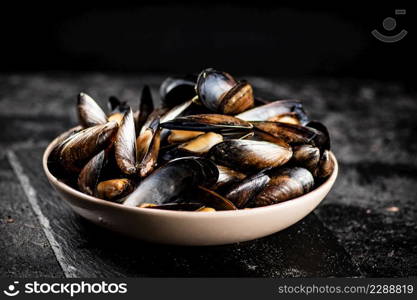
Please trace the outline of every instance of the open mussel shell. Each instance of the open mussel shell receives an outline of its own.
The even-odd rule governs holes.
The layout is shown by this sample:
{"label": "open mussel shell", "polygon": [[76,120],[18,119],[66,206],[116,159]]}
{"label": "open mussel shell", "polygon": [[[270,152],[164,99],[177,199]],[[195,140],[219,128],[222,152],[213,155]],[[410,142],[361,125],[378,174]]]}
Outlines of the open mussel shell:
{"label": "open mussel shell", "polygon": [[130,108],[126,101],[120,101],[117,97],[113,96],[110,96],[108,102],[108,107],[109,111],[108,120],[111,121],[115,121],[120,125],[123,118],[124,114],[128,112]]}
{"label": "open mussel shell", "polygon": [[283,118],[287,118],[291,117],[291,123],[295,123],[303,125],[308,122],[308,118],[303,108],[301,101],[297,100],[278,100],[273,102],[256,107],[239,114],[235,116],[247,121],[275,121],[286,120]]}
{"label": "open mussel shell", "polygon": [[141,177],[145,177],[153,171],[156,166],[160,149],[160,139],[161,129],[157,127],[156,130],[151,139],[151,142],[142,159],[138,163],[139,176]]}
{"label": "open mussel shell", "polygon": [[271,168],[280,166],[287,162],[292,157],[292,149],[288,145],[284,146],[264,141],[242,140],[226,140],[214,146],[208,153],[208,157],[217,163],[234,169],[246,171],[259,171],[266,168]]}
{"label": "open mussel shell", "polygon": [[270,205],[289,200],[300,196],[310,191],[314,185],[314,179],[312,174],[307,169],[299,167],[295,167],[291,168],[283,168],[272,171],[269,175],[271,179],[269,182],[254,199],[254,206],[258,207]]}
{"label": "open mussel shell", "polygon": [[117,164],[120,169],[123,173],[127,175],[131,175],[136,173],[136,141],[135,126],[134,122],[133,113],[131,109],[124,115],[124,116],[116,135],[114,147],[115,147],[115,156]]}
{"label": "open mussel shell", "polygon": [[118,129],[118,124],[115,122],[109,122],[105,124],[93,126],[82,130],[70,136],[58,145],[58,153],[59,161],[62,167],[72,172],[79,172],[87,161],[99,152],[107,147],[112,143]]}
{"label": "open mussel shell", "polygon": [[267,185],[271,178],[266,174],[261,172],[246,178],[240,182],[233,185],[225,195],[225,197],[231,201],[239,208],[243,208],[249,206],[256,195]]}
{"label": "open mussel shell", "polygon": [[116,179],[113,179],[102,181],[97,184],[96,191],[97,197],[107,200],[119,202],[121,201],[119,200],[132,192],[134,188],[134,183],[131,179],[125,178],[120,178]]}
{"label": "open mussel shell", "polygon": [[197,77],[193,75],[189,75],[182,77],[169,77],[163,81],[160,87],[160,93],[163,105],[170,108],[185,102],[195,97],[196,95],[195,86]]}
{"label": "open mussel shell", "polygon": [[199,75],[196,88],[199,99],[207,108],[213,111],[228,114],[238,114],[250,108],[254,105],[253,91],[251,85],[246,82],[237,82],[230,74],[212,69],[204,69]]}
{"label": "open mussel shell", "polygon": [[223,141],[223,136],[219,134],[211,132],[207,132],[200,135],[191,140],[184,143],[178,145],[170,149],[163,154],[162,159],[166,161],[169,160],[180,157],[189,156],[201,156],[205,154],[215,145]]}
{"label": "open mussel shell", "polygon": [[173,160],[169,162],[155,171],[143,180],[133,193],[129,195],[123,205],[130,206],[137,206],[143,203],[160,204],[168,203],[188,188],[200,185],[212,185],[218,180],[218,170],[215,164],[206,158],[196,157],[186,157]]}
{"label": "open mussel shell", "polygon": [[78,177],[78,186],[79,190],[89,195],[95,195],[96,187],[98,183],[102,173],[104,167],[106,162],[106,151],[102,150],[89,161],[83,168]]}
{"label": "open mussel shell", "polygon": [[[139,107],[137,119],[135,120],[136,134],[138,135],[141,130],[144,126],[147,121],[154,110],[154,105],[152,96],[151,91],[148,85],[145,85],[142,90]],[[161,113],[162,115],[163,111],[158,111],[160,115]]]}
{"label": "open mussel shell", "polygon": [[196,115],[191,115],[183,117],[179,117],[170,121],[161,123],[161,127],[169,129],[199,131],[210,132],[208,131],[224,133],[233,132],[252,129],[253,125],[250,123],[231,116],[216,114],[200,114]]}
{"label": "open mussel shell", "polygon": [[93,99],[88,95],[84,93],[80,93],[78,96],[77,105],[77,112],[80,124],[85,128],[97,125],[104,124],[108,121],[105,113],[97,103],[94,99]]}

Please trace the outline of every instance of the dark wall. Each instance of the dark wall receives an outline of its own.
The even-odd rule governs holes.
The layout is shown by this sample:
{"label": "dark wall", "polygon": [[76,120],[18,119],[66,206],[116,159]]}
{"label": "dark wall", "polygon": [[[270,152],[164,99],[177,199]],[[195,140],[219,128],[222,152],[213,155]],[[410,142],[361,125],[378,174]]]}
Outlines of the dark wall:
{"label": "dark wall", "polygon": [[[219,1],[206,1],[205,5],[182,3],[171,4],[159,2],[124,5],[116,2],[106,6],[89,3],[80,4],[56,1],[55,4],[19,4],[1,9],[0,31],[1,40],[0,72],[15,71],[64,70],[82,71],[89,70],[183,73],[192,72],[210,66],[236,73],[282,76],[340,76],[391,79],[405,78],[404,70],[415,67],[415,32],[411,25],[412,13],[410,9],[405,16],[394,16],[394,8],[408,8],[397,3],[388,7],[368,7],[352,4],[345,6],[338,2],[338,7],[294,5],[274,5],[261,1],[253,1],[251,5]],[[389,34],[382,26],[382,20],[389,16],[395,17],[398,27],[391,32],[397,33],[403,28],[409,31],[408,36],[398,43],[388,44],[376,40],[370,33],[372,29],[379,29],[383,33]]]}

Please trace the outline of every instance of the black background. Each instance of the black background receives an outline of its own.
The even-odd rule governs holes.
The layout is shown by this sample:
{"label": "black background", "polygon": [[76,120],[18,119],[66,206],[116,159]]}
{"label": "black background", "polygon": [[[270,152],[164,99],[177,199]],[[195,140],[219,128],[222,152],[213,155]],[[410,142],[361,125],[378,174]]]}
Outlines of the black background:
{"label": "black background", "polygon": [[[0,72],[45,71],[91,71],[177,73],[195,72],[208,66],[229,71],[233,74],[250,74],[274,76],[303,77],[319,76],[335,77],[370,78],[410,82],[414,80],[408,73],[415,68],[415,33],[411,23],[413,12],[409,8],[406,16],[394,16],[394,8],[408,8],[406,4],[378,5],[374,7],[364,7],[364,3],[336,3],[339,5],[271,4],[265,1],[254,1],[249,4],[235,2],[207,1],[203,4],[180,2],[157,2],[126,4],[119,1],[106,5],[91,2],[83,3],[57,1],[47,4],[38,2],[18,3],[1,9],[0,28],[1,45]],[[377,28],[381,33],[390,34],[382,28],[382,20],[388,16],[395,17],[397,24],[393,34],[405,28],[410,33],[400,42],[391,44],[383,43],[375,39],[369,32]]]}

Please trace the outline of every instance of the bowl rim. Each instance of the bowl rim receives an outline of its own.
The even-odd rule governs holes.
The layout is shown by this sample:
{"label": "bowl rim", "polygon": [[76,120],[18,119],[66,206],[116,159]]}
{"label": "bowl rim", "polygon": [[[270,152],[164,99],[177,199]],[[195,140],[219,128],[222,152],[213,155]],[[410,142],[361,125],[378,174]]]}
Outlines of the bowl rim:
{"label": "bowl rim", "polygon": [[[43,169],[50,183],[57,186],[62,190],[69,194],[92,204],[102,205],[116,209],[126,210],[125,211],[146,213],[152,215],[165,215],[186,217],[202,217],[202,212],[194,211],[181,211],[143,208],[137,207],[125,206],[121,204],[105,200],[92,196],[83,193],[62,182],[49,171],[48,164],[48,157],[58,141],[61,135],[58,135],[46,148],[43,154],[42,161]],[[247,209],[217,211],[210,213],[203,213],[204,217],[229,216],[237,216],[250,215],[276,209],[285,209],[285,207],[291,206],[296,200],[307,200],[311,197],[315,198],[324,189],[328,188],[330,190],[337,177],[339,165],[335,156],[330,150],[330,156],[334,163],[334,169],[332,173],[322,184],[311,191],[301,196],[279,203],[266,206]],[[75,129],[80,126],[75,126],[69,130]]]}

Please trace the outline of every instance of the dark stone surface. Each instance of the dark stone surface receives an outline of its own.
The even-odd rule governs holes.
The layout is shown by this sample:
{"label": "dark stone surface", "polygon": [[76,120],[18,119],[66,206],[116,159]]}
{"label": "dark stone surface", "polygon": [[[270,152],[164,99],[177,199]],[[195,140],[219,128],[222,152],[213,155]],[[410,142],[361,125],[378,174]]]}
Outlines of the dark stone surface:
{"label": "dark stone surface", "polygon": [[[75,95],[81,91],[87,91],[103,105],[108,96],[115,95],[132,103],[136,102],[143,83],[150,83],[155,96],[162,77],[106,75],[98,74],[36,74],[32,75],[13,75],[0,77],[0,145],[0,155],[10,148],[15,152],[37,193],[42,211],[51,223],[55,238],[62,247],[66,263],[73,267],[77,276],[265,276],[269,277],[318,276],[417,276],[416,222],[417,218],[416,194],[417,188],[416,134],[417,124],[417,95],[398,83],[347,80],[267,79],[255,77],[245,78],[254,84],[256,94],[268,98],[298,98],[304,100],[306,110],[316,119],[323,121],[330,130],[333,150],[340,163],[340,173],[334,188],[315,213],[289,229],[264,239],[232,246],[201,248],[187,248],[150,245],[120,237],[89,224],[73,214],[65,204],[61,202],[43,177],[40,163],[42,147],[65,128],[76,124],[74,109]],[[19,196],[17,201],[27,206],[25,197]],[[40,264],[48,264],[48,260],[40,260]],[[33,217],[27,217],[38,225]]]}
{"label": "dark stone surface", "polygon": [[62,277],[63,273],[38,222],[28,202],[26,201],[24,192],[22,188],[19,184],[13,171],[9,163],[5,157],[0,157],[0,191],[1,195],[0,208],[0,276],[15,277]]}

